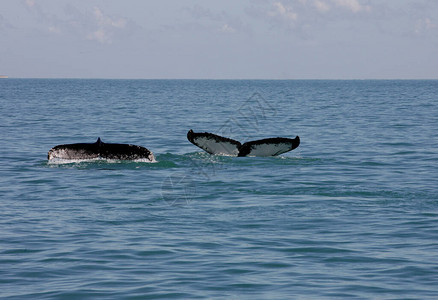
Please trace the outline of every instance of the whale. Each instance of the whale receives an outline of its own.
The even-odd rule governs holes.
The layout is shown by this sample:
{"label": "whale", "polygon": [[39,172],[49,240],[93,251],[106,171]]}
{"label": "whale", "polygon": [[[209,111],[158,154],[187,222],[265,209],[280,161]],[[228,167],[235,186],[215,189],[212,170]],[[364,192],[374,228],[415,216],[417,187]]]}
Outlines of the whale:
{"label": "whale", "polygon": [[143,160],[152,162],[155,161],[154,155],[151,151],[144,147],[130,144],[104,143],[99,137],[95,143],[82,143],[58,145],[50,149],[47,157],[49,161],[58,159],[63,160],[86,160],[95,159],[118,160]]}
{"label": "whale", "polygon": [[207,132],[199,132],[197,133],[190,129],[187,134],[187,139],[196,146],[213,155],[235,156],[242,157],[248,156],[263,157],[276,156],[288,152],[297,148],[300,143],[300,139],[298,135],[294,139],[281,137],[269,138],[246,142],[242,144],[238,141]]}

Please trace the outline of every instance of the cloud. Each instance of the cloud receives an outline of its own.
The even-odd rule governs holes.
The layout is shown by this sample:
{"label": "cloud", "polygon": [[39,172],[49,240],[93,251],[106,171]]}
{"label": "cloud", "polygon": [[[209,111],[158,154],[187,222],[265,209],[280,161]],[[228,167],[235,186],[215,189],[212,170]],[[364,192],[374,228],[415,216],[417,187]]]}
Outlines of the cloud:
{"label": "cloud", "polygon": [[322,13],[328,12],[330,9],[330,5],[327,3],[323,1],[317,0],[314,1],[314,6],[317,10],[318,11]]}
{"label": "cloud", "polygon": [[99,43],[108,44],[112,44],[112,38],[116,30],[120,30],[125,28],[127,23],[126,19],[120,18],[116,19],[112,17],[105,15],[99,7],[94,7],[93,13],[98,29],[94,30],[87,35],[87,39],[92,40],[98,41]]}
{"label": "cloud", "polygon": [[269,1],[257,0],[253,0],[246,11],[254,20],[271,23],[272,30],[281,29],[289,34],[292,32],[306,39],[319,29],[323,30],[329,23],[333,23],[348,19],[355,23],[358,19],[356,14],[362,14],[361,19],[371,16],[372,8],[370,2],[365,2],[361,0],[273,0]]}
{"label": "cloud", "polygon": [[193,5],[195,6],[185,7],[182,10],[188,15],[189,19],[175,27],[170,26],[166,26],[167,29],[179,30],[183,29],[193,31],[200,31],[207,32],[210,34],[219,33],[233,33],[240,34],[242,33],[250,35],[251,33],[251,29],[247,24],[242,21],[241,15],[239,15],[238,11],[233,11],[233,15],[227,11],[222,9],[220,10],[208,8],[200,5]]}
{"label": "cloud", "polygon": [[46,12],[41,5],[41,3],[39,3],[34,0],[25,0],[24,3],[28,10],[38,21],[39,25],[43,25],[42,29],[49,32],[58,34],[62,32],[62,28],[66,27],[65,26],[64,22],[58,15],[49,13]]}
{"label": "cloud", "polygon": [[355,13],[357,13],[363,11],[370,11],[371,9],[371,7],[367,5],[363,5],[357,0],[334,0],[335,5],[345,8]]}
{"label": "cloud", "polygon": [[[40,2],[33,0],[24,0],[23,2],[30,12],[35,16],[39,23],[43,25],[42,29],[53,34],[64,35],[75,35],[81,38],[105,44],[111,44],[116,37],[126,36],[129,31],[133,30],[134,24],[126,19],[121,17],[116,17],[105,14],[103,10],[96,6],[92,10],[84,11],[77,9],[73,4],[66,4],[64,7],[64,15],[51,13],[47,11],[48,7],[43,7]],[[121,34],[123,31],[124,35]]]}
{"label": "cloud", "polygon": [[108,27],[121,28],[125,28],[126,24],[126,20],[122,18],[120,18],[116,20],[108,16],[105,16],[101,10],[97,7],[95,7],[94,10],[94,15],[100,27]]}
{"label": "cloud", "polygon": [[109,35],[104,29],[99,29],[95,31],[88,34],[87,38],[90,40],[95,40],[99,42],[104,44],[107,43],[112,43],[111,37]]}
{"label": "cloud", "polygon": [[271,17],[279,17],[292,21],[296,21],[298,17],[298,13],[294,12],[292,8],[284,5],[282,2],[274,2],[272,6],[273,6],[273,10],[268,11],[268,15]]}
{"label": "cloud", "polygon": [[428,18],[426,17],[427,18],[422,18],[416,21],[414,33],[418,35],[426,33],[438,27],[437,26],[437,25]]}
{"label": "cloud", "polygon": [[192,7],[186,7],[185,6],[184,11],[188,12],[193,18],[198,19],[207,19],[213,21],[221,21],[225,19],[227,14],[223,11],[218,13],[214,12],[209,9],[199,5],[195,5]]}
{"label": "cloud", "polygon": [[26,0],[25,3],[28,7],[34,7],[35,5],[35,0]]}
{"label": "cloud", "polygon": [[224,24],[219,31],[221,32],[228,33],[234,33],[236,31],[233,27],[228,24]]}

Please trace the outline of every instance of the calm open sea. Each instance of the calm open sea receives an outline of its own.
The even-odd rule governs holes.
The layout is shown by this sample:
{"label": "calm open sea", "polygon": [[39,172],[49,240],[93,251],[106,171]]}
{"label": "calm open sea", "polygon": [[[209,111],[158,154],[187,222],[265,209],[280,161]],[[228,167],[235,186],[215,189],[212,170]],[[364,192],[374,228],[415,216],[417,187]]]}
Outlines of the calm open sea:
{"label": "calm open sea", "polygon": [[[356,81],[124,80],[0,79],[0,299],[155,299],[206,299],[331,299],[335,298],[438,299],[438,81]],[[211,156],[188,142],[185,135],[189,129],[220,134],[243,142],[268,137],[301,137],[301,145],[295,150],[278,157],[259,158]],[[47,150],[59,144],[96,141],[99,136],[104,142],[137,144],[148,148],[156,154],[157,163],[101,161],[61,164],[48,164]]]}

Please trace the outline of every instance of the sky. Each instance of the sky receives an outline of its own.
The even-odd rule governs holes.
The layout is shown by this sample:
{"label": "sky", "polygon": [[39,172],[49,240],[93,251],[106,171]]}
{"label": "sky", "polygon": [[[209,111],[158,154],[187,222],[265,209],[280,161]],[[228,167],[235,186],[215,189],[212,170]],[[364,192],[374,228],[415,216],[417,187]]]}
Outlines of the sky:
{"label": "sky", "polygon": [[223,0],[219,1],[199,0],[86,0],[73,1],[61,0],[0,0],[0,75],[18,78],[64,78],[183,79],[438,79],[438,0]]}

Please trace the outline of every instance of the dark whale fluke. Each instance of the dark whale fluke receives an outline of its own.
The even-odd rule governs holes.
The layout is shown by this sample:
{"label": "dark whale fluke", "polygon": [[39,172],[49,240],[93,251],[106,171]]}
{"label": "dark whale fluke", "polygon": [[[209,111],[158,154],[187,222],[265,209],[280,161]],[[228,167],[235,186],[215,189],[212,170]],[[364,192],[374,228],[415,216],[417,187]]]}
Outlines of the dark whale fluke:
{"label": "dark whale fluke", "polygon": [[146,148],[140,146],[127,144],[103,143],[99,137],[95,143],[82,143],[58,145],[49,150],[48,155],[48,160],[58,159],[71,160],[96,159],[131,160],[147,160],[151,162],[155,161],[153,153]]}
{"label": "dark whale fluke", "polygon": [[241,147],[241,143],[235,140],[206,132],[202,133],[196,133],[192,130],[188,130],[187,137],[190,142],[211,154],[225,155],[234,156],[238,156],[239,152],[239,148]]}
{"label": "dark whale fluke", "polygon": [[292,150],[298,147],[300,143],[300,139],[298,135],[295,139],[276,137],[278,138],[270,138],[247,142],[243,144],[235,140],[206,132],[202,133],[196,133],[192,130],[188,130],[187,137],[190,142],[202,149],[211,154],[235,156],[275,156]]}

